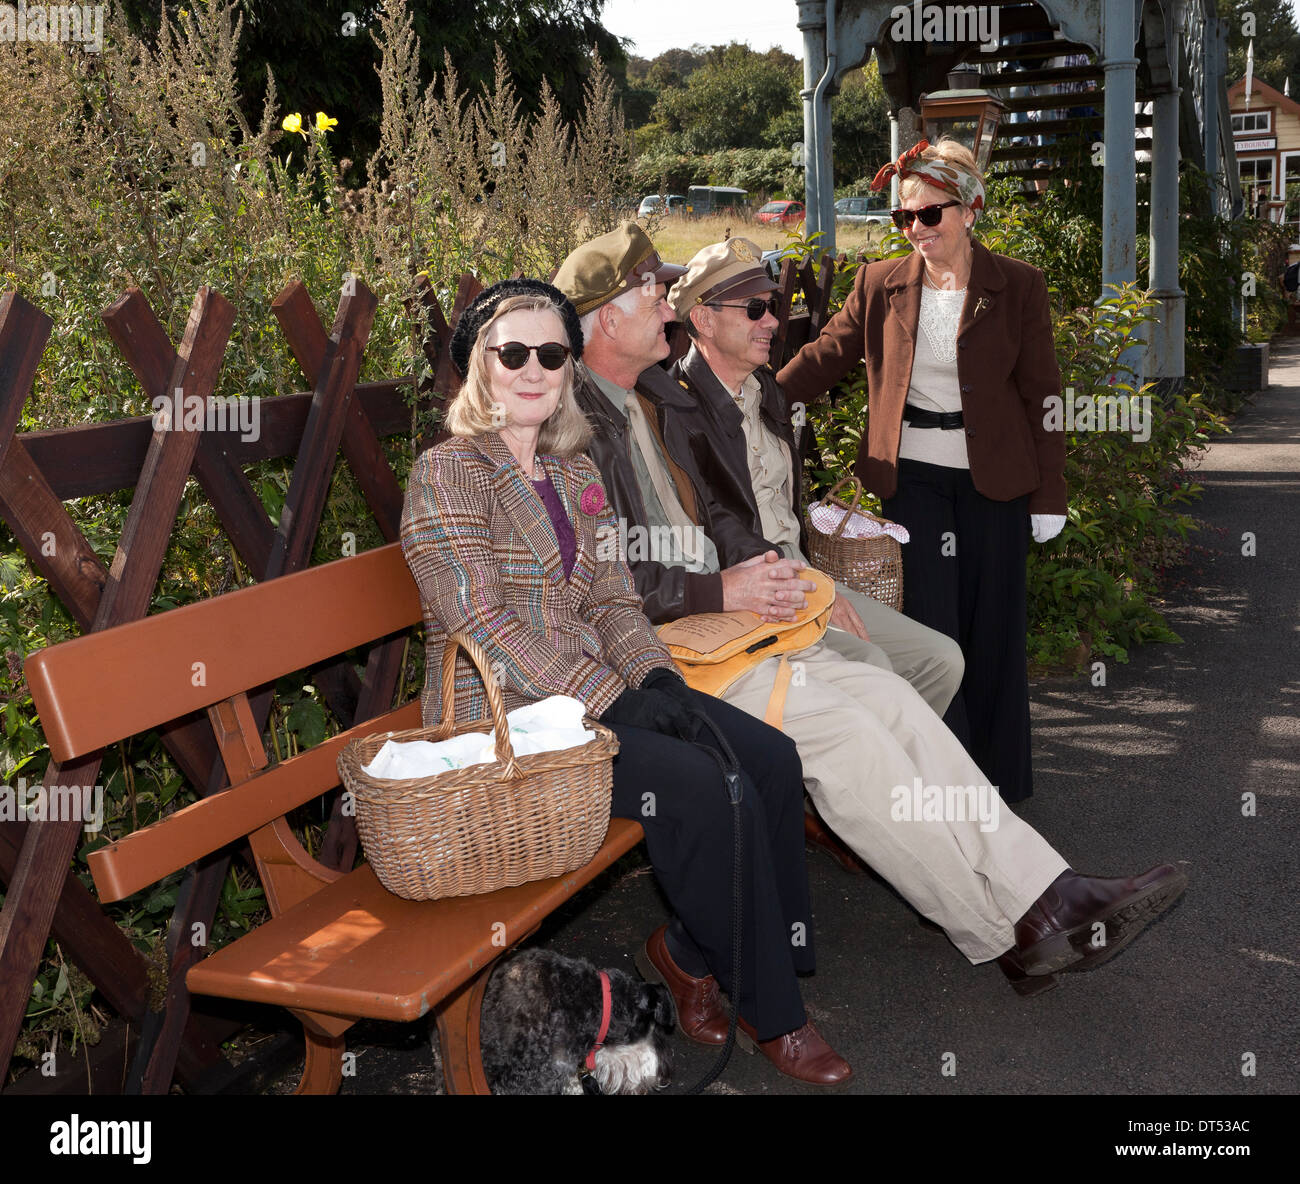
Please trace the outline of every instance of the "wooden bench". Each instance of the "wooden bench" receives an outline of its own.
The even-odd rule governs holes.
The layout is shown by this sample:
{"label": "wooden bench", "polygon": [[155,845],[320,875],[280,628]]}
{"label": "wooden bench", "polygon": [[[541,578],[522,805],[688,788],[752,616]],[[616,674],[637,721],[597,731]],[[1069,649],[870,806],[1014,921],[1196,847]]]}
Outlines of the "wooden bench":
{"label": "wooden bench", "polygon": [[190,992],[285,1006],[303,1023],[307,1055],[298,1093],[334,1093],[342,1082],[345,1031],[361,1018],[410,1021],[435,1011],[448,1093],[488,1093],[478,1051],[479,1006],[493,960],[532,933],[547,916],[642,839],[641,826],[615,818],[595,860],[577,872],[480,896],[416,903],[392,896],[365,865],[347,873],[329,869],[311,857],[291,832],[286,813],[339,787],[336,756],[353,737],[420,726],[420,704],[415,700],[270,767],[249,703],[250,692],[360,646],[402,633],[421,620],[418,593],[397,544],[62,643],[27,658],[26,675],[55,762],[66,762],[192,713],[209,713],[231,786],[88,856],[101,900],[119,900],[247,836],[273,919],[195,964],[185,978]]}

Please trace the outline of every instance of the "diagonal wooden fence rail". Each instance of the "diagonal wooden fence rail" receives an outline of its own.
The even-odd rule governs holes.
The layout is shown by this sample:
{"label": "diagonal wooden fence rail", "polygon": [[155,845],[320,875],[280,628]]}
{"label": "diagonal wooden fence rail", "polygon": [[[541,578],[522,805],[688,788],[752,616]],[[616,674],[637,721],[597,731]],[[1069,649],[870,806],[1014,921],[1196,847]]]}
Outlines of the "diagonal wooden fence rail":
{"label": "diagonal wooden fence rail", "polygon": [[[348,280],[328,332],[301,282],[290,283],[276,298],[272,310],[310,389],[260,402],[258,432],[245,432],[229,420],[209,429],[210,415],[186,416],[188,406],[208,407],[234,321],[234,308],[206,286],[196,292],[182,340],[174,347],[140,289],[130,289],[101,316],[148,401],[168,400],[156,414],[62,430],[16,433],[53,322],[14,291],[0,295],[0,514],[27,558],[85,633],[142,617],[149,609],[188,478],[197,480],[241,562],[258,582],[298,571],[309,564],[336,461],[343,456],[385,541],[397,539],[404,493],[380,442],[412,428],[411,377],[371,383],[356,382],[378,303],[364,282]],[[189,936],[198,924],[211,931],[231,855],[189,867],[183,879],[166,937],[166,984],[160,1003],[155,971],[77,878],[72,867],[82,825],[79,821],[0,821],[0,1066],[9,1064],[47,939],[52,935],[138,1037],[124,1084],[125,1092],[165,1093],[174,1079],[195,1091],[221,1079],[221,1043],[235,1026],[192,1011],[183,976],[199,955]],[[390,710],[400,683],[404,637],[375,644],[365,656],[362,676],[345,660],[312,672],[312,679],[341,725],[347,728]],[[778,285],[781,308],[772,362],[777,366],[818,333],[827,316],[834,268],[786,261]],[[448,347],[452,327],[482,286],[469,274],[462,276],[447,315],[425,281],[409,306],[424,322],[423,352],[433,376],[416,395],[422,409],[436,408],[457,385]],[[206,714],[175,720],[162,731],[162,743],[195,792],[207,796],[228,786],[212,717]],[[107,569],[68,513],[64,501],[127,489],[135,490],[114,559]],[[278,524],[273,523],[244,470],[257,462],[293,457],[292,477]],[[358,837],[336,799],[321,854],[323,864],[345,870],[355,862]],[[101,752],[61,768],[51,762],[45,784],[95,785]],[[269,687],[249,700],[258,728],[267,725],[273,693]],[[686,351],[685,333],[672,335],[673,359]]]}

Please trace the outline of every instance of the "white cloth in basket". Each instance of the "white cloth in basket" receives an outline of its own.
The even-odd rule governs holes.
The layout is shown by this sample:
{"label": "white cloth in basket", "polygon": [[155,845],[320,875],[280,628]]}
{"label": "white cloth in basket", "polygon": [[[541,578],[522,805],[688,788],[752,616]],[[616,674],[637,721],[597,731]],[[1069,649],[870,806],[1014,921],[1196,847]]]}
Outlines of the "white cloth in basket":
{"label": "white cloth in basket", "polygon": [[[387,741],[363,771],[376,779],[403,780],[427,777],[450,770],[497,760],[493,733],[474,732],[460,735],[441,742],[417,741],[401,742]],[[596,734],[581,725],[586,708],[579,700],[568,696],[553,696],[519,708],[507,714],[511,742],[515,755],[519,756],[580,746],[596,739]]]}
{"label": "white cloth in basket", "polygon": [[[885,533],[902,544],[911,541],[907,528],[892,522],[880,523],[857,512],[852,512],[850,520],[840,537],[855,539],[877,537]],[[809,516],[814,527],[823,534],[830,535],[834,534],[845,514],[851,512],[842,507],[829,504],[818,504],[811,509]]]}

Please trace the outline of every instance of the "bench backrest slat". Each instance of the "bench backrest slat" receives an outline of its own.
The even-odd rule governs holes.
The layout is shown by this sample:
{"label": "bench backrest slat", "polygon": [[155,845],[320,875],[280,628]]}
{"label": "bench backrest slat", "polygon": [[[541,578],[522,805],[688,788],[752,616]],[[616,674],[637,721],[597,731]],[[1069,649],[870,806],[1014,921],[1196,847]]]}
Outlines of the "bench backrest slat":
{"label": "bench backrest slat", "polygon": [[352,738],[420,727],[420,702],[416,700],[338,735],[227,790],[194,803],[114,843],[90,853],[88,861],[101,901],[120,900],[211,852],[231,843],[338,785],[337,755]]}
{"label": "bench backrest slat", "polygon": [[397,542],[381,548],[59,644],[28,657],[25,673],[55,761],[63,763],[349,650],[402,630],[422,620],[418,592]]}

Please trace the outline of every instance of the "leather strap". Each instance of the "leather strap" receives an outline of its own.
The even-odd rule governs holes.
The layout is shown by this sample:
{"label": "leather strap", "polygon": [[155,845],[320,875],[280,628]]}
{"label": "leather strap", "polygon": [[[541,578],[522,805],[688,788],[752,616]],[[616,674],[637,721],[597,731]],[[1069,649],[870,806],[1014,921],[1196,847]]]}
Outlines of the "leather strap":
{"label": "leather strap", "polygon": [[779,730],[783,727],[784,708],[793,673],[793,669],[786,654],[781,654],[776,676],[764,718],[765,723]]}

